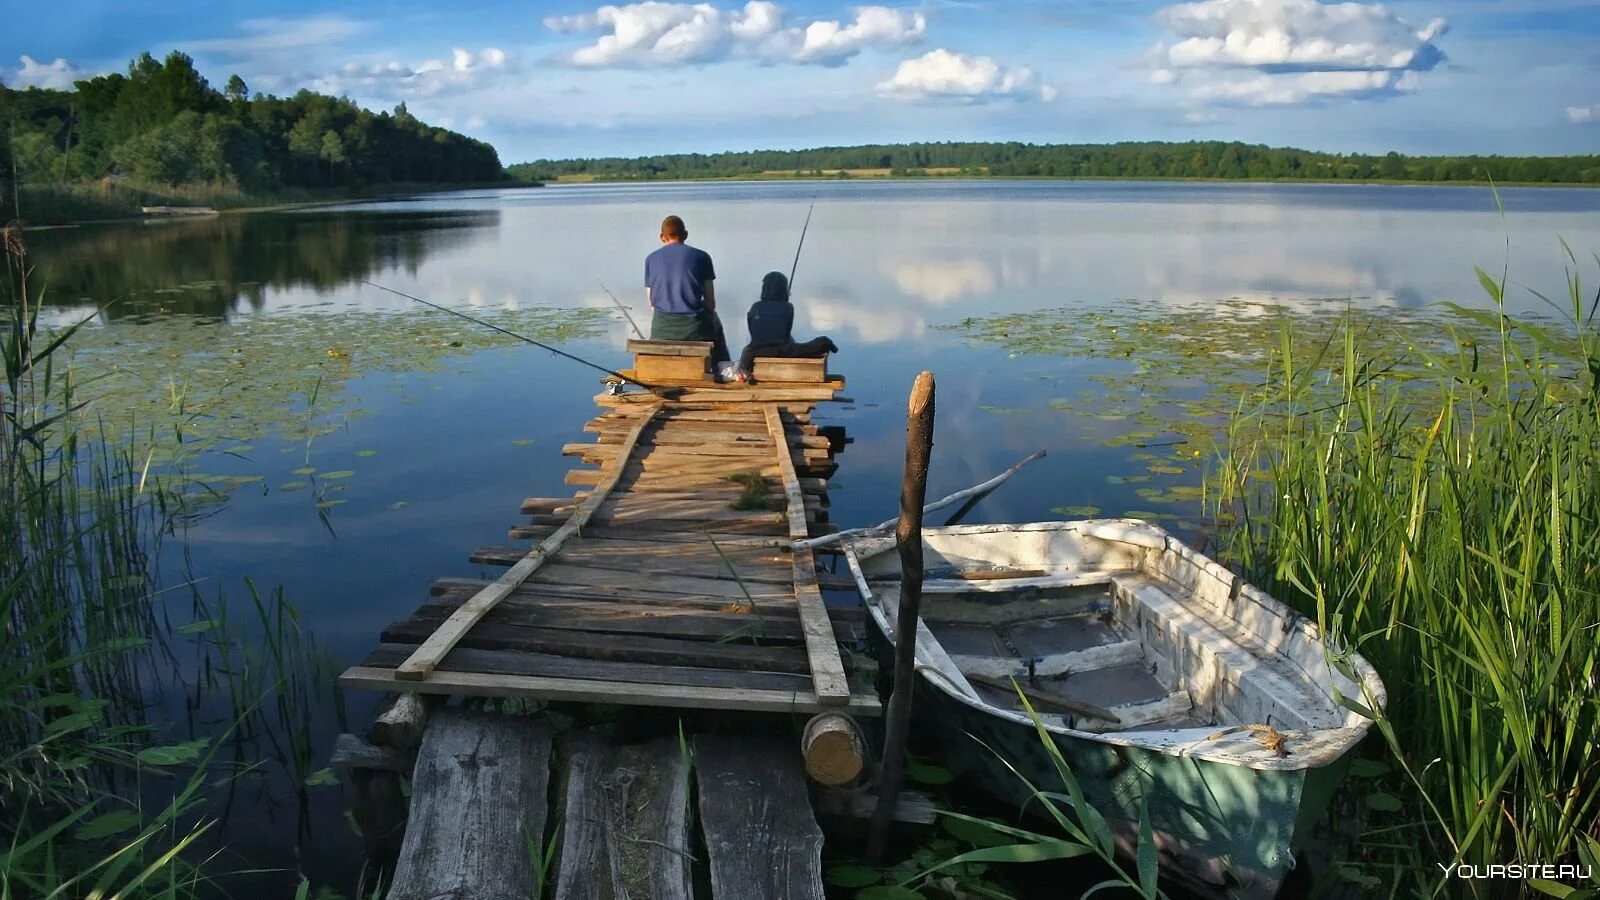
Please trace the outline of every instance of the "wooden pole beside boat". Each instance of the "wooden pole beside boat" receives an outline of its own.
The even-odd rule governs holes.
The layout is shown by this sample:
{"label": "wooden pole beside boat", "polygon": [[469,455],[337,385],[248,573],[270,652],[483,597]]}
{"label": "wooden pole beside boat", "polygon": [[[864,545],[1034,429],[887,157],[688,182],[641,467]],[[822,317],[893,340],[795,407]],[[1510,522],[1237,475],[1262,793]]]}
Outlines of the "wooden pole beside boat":
{"label": "wooden pole beside boat", "polygon": [[915,648],[923,577],[922,522],[928,472],[932,448],[935,407],[935,382],[931,371],[918,374],[908,403],[907,447],[896,539],[902,573],[900,602],[894,635],[895,659],[891,696],[887,712],[886,733],[880,771],[877,806],[870,824],[867,851],[868,858],[875,861],[882,858],[900,787],[915,683]]}

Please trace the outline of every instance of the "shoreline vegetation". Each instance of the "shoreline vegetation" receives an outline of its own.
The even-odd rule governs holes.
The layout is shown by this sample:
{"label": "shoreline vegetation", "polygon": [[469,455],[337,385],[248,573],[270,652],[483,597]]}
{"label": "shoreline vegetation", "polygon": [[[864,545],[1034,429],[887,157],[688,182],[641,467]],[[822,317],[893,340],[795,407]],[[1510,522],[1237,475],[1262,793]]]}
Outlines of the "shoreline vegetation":
{"label": "shoreline vegetation", "polygon": [[389,183],[358,188],[290,189],[268,194],[248,193],[226,183],[183,185],[174,187],[100,182],[20,187],[17,204],[23,213],[36,209],[50,210],[50,220],[18,218],[29,229],[145,220],[143,206],[207,207],[220,214],[256,213],[312,208],[356,202],[377,202],[425,194],[474,189],[531,189],[545,186],[541,183],[510,179],[494,182],[445,183]]}
{"label": "shoreline vegetation", "polygon": [[195,69],[192,58],[175,51],[159,62],[146,52],[131,62],[126,72],[77,81],[73,90],[0,88],[0,210],[31,225],[47,225],[135,215],[145,206],[248,208],[346,200],[463,187],[507,186],[512,182],[492,145],[418,120],[402,103],[393,110],[374,113],[350,101],[302,90],[287,99],[252,92],[236,74],[218,91]]}
{"label": "shoreline vegetation", "polygon": [[884,144],[785,151],[758,151],[530,161],[506,167],[512,177],[548,183],[728,180],[972,178],[1248,182],[1583,186],[1600,186],[1600,155],[1553,157],[1435,156],[1339,154],[1216,141],[1202,142],[1130,142],[1106,144],[1030,144],[989,142]]}
{"label": "shoreline vegetation", "polygon": [[[1128,476],[1151,484],[1137,493],[1151,504],[1200,502],[1198,534],[1217,558],[1312,621],[1335,641],[1329,664],[1349,669],[1339,646],[1357,650],[1377,669],[1389,693],[1386,709],[1367,696],[1341,697],[1342,704],[1376,720],[1309,858],[1319,896],[1503,896],[1456,880],[1455,870],[1529,858],[1590,868],[1584,884],[1542,882],[1536,889],[1549,896],[1590,896],[1600,859],[1600,789],[1593,778],[1600,751],[1600,604],[1600,315],[1600,299],[1584,260],[1564,245],[1566,291],[1549,297],[1539,315],[1507,311],[1508,275],[1476,273],[1489,301],[1485,309],[1443,304],[1434,311],[1247,312],[1227,305],[1184,313],[1132,309],[1111,320],[1075,308],[962,321],[950,328],[1011,353],[1121,360],[1128,366],[1061,408],[1131,417],[1146,431],[1129,435],[1173,450],[1150,455],[1149,472],[1178,474],[1179,480]],[[1137,519],[1178,519],[1177,513],[1121,511]],[[1099,510],[1058,509],[1066,517]]]}

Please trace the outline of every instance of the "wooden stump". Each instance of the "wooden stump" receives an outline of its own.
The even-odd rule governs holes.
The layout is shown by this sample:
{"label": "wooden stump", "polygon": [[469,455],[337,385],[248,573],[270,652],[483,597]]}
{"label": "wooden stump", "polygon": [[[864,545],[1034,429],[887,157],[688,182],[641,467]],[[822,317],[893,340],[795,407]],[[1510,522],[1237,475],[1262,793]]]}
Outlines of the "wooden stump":
{"label": "wooden stump", "polygon": [[808,776],[819,784],[836,787],[853,783],[865,768],[866,756],[865,742],[859,727],[853,719],[843,714],[824,713],[813,717],[805,726],[801,747]]}
{"label": "wooden stump", "polygon": [[409,823],[388,900],[503,900],[534,895],[535,875],[528,846],[543,858],[551,736],[548,728],[529,719],[448,708],[435,713],[423,737],[414,774]]}

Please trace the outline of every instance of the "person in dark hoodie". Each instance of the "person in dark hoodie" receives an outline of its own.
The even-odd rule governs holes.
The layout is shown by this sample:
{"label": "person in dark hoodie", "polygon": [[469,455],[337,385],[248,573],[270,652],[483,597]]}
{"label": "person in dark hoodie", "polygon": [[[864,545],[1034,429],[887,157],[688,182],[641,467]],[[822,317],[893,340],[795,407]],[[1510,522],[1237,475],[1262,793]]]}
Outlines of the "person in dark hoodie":
{"label": "person in dark hoodie", "polygon": [[750,378],[756,357],[818,358],[826,354],[840,352],[837,346],[828,336],[817,337],[805,342],[795,342],[792,335],[794,311],[789,299],[788,280],[783,273],[774,271],[764,276],[759,301],[752,305],[747,314],[747,319],[750,341],[741,354],[739,369],[744,377]]}

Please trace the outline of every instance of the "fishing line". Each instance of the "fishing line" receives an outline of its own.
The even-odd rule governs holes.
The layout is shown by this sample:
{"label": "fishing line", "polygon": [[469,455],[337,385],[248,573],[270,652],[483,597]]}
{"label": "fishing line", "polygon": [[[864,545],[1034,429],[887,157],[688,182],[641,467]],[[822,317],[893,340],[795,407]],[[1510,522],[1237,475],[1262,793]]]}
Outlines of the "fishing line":
{"label": "fishing line", "polygon": [[462,318],[602,372],[626,382],[640,386],[665,399],[670,399],[683,393],[683,388],[651,385],[559,349],[458,311],[370,281],[362,279],[362,283]]}
{"label": "fishing line", "polygon": [[645,335],[640,330],[627,307],[601,282],[602,290],[606,292],[620,311],[623,313],[635,334],[641,340],[645,339]]}

